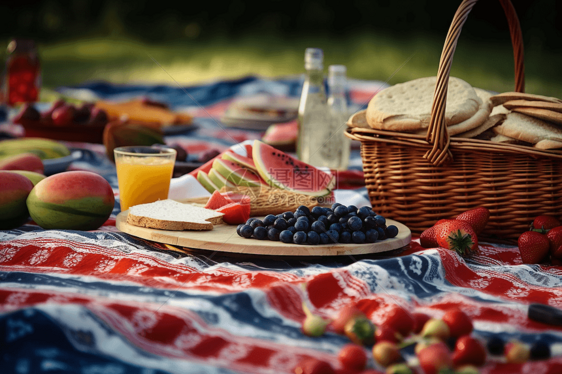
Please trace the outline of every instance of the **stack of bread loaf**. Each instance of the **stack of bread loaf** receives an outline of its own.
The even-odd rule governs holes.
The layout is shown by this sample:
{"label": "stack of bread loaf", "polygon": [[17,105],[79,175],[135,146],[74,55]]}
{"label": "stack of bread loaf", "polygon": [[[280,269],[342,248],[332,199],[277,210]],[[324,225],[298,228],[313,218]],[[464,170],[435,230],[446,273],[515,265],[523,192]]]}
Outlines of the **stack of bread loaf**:
{"label": "stack of bread loaf", "polygon": [[[542,150],[562,148],[562,100],[556,98],[530,94],[511,92],[494,95],[487,91],[477,88],[458,78],[450,77],[447,96],[445,120],[449,135],[454,137],[482,139],[500,143],[518,144],[532,146]],[[430,122],[431,110],[436,81],[436,76],[418,79],[389,87],[375,95],[369,104],[367,109],[356,113],[348,119],[348,126],[425,135]]]}

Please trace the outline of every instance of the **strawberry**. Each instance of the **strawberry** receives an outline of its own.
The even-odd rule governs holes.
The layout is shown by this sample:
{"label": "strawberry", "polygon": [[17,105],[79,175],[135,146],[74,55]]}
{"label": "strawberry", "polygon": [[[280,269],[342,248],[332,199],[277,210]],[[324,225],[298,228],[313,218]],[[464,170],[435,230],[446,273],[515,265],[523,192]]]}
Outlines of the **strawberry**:
{"label": "strawberry", "polygon": [[475,234],[480,234],[484,229],[487,223],[490,216],[490,212],[487,208],[479,207],[474,209],[466,211],[460,214],[455,219],[467,222],[471,225],[474,230]]}
{"label": "strawberry", "polygon": [[315,358],[309,357],[301,360],[294,369],[294,374],[336,374],[333,368],[328,362],[322,361]]}
{"label": "strawberry", "polygon": [[397,343],[401,341],[402,340],[402,336],[392,328],[388,326],[381,326],[376,329],[375,333],[375,337],[377,342],[388,341],[388,342]]}
{"label": "strawberry", "polygon": [[544,260],[549,252],[550,244],[548,238],[544,235],[540,233],[533,231],[527,231],[520,235],[518,239],[518,245],[521,256],[523,263],[530,264],[535,264],[539,263]]}
{"label": "strawberry", "polygon": [[406,337],[412,332],[414,325],[414,320],[412,316],[408,311],[397,305],[393,305],[387,313],[385,314],[381,323],[381,327],[385,327],[390,328],[394,330],[399,333],[402,337]]}
{"label": "strawberry", "polygon": [[438,247],[438,245],[435,234],[435,226],[433,226],[423,231],[420,236],[420,245],[424,248],[433,248]]}
{"label": "strawberry", "polygon": [[508,363],[523,363],[529,360],[530,354],[530,350],[527,346],[522,343],[518,341],[512,341],[505,344],[504,352],[506,359]]}
{"label": "strawberry", "polygon": [[434,225],[435,226],[439,225],[439,224],[451,221],[454,221],[454,219],[441,219],[437,221]]}
{"label": "strawberry", "polygon": [[344,368],[353,370],[358,371],[362,371],[365,367],[367,363],[368,358],[366,353],[363,347],[355,344],[347,344],[339,351],[338,355],[338,359]]}
{"label": "strawberry", "polygon": [[379,342],[373,346],[372,352],[374,358],[377,363],[384,367],[386,367],[397,362],[401,359],[401,355],[399,347],[394,343],[386,341],[382,341],[384,342]]}
{"label": "strawberry", "polygon": [[341,334],[345,334],[344,328],[348,321],[354,318],[358,317],[362,317],[366,318],[365,314],[360,310],[353,304],[349,304],[340,309],[337,317],[331,323],[332,327],[336,333]]}
{"label": "strawberry", "polygon": [[453,363],[450,353],[447,346],[443,343],[437,343],[429,346],[425,348],[418,352],[417,356],[419,361],[420,366],[425,374],[435,374],[439,373],[448,369],[452,369]]}
{"label": "strawberry", "polygon": [[443,315],[442,320],[446,323],[449,328],[450,336],[453,337],[459,337],[463,335],[467,335],[471,333],[473,329],[473,325],[471,319],[464,312],[457,308],[450,309]]}
{"label": "strawberry", "polygon": [[460,256],[469,256],[478,251],[478,239],[476,233],[468,222],[461,220],[452,221],[443,223],[435,227],[437,241],[440,246],[446,249],[455,250]]}
{"label": "strawberry", "polygon": [[562,226],[558,226],[551,229],[546,235],[549,242],[550,253],[552,257],[558,259],[562,259]]}
{"label": "strawberry", "polygon": [[544,215],[540,215],[535,218],[531,226],[535,229],[540,229],[549,230],[562,225],[562,224],[557,218],[550,216]]}
{"label": "strawberry", "polygon": [[413,313],[412,315],[414,319],[414,323],[413,332],[416,334],[420,333],[423,328],[424,324],[431,318],[429,316],[423,313]]}
{"label": "strawberry", "polygon": [[482,343],[477,339],[468,335],[464,335],[458,339],[455,346],[455,350],[453,354],[453,362],[455,367],[471,364],[470,365],[480,366],[484,365],[486,358],[486,350]]}

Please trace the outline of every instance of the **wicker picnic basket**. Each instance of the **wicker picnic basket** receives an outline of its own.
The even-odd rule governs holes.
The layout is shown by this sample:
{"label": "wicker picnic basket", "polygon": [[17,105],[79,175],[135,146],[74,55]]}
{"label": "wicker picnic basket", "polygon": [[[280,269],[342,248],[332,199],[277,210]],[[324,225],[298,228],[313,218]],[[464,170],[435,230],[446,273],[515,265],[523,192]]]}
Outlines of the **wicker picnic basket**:
{"label": "wicker picnic basket", "polygon": [[[356,127],[347,127],[346,136],[361,142],[361,152],[366,185],[374,210],[385,216],[406,224],[413,233],[420,233],[442,218],[454,217],[463,211],[480,206],[488,208],[492,214],[482,237],[490,239],[516,240],[538,214],[546,214],[562,218],[562,151],[542,151],[528,146],[500,144],[484,140],[448,137],[444,117],[450,69],[458,39],[463,25],[477,0],[464,0],[455,14],[445,42],[439,65],[429,128],[426,136]],[[515,91],[524,93],[524,70],[522,38],[520,24],[510,0],[499,0],[507,17],[514,51],[515,67]]]}

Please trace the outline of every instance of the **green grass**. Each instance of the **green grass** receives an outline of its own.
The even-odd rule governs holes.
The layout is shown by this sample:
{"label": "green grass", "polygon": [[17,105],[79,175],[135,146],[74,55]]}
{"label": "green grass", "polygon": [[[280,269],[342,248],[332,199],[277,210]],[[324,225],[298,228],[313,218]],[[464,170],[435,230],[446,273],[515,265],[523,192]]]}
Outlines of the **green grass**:
{"label": "green grass", "polygon": [[[44,86],[49,89],[62,85],[71,85],[91,80],[102,80],[118,83],[144,82],[174,84],[174,80],[182,84],[194,84],[211,79],[238,77],[251,74],[269,77],[302,73],[305,47],[319,47],[324,49],[326,67],[330,64],[345,64],[348,68],[348,76],[354,78],[387,81],[392,84],[436,74],[443,40],[424,37],[401,39],[367,33],[359,35],[336,38],[324,36],[295,39],[272,37],[249,36],[235,39],[221,38],[208,41],[184,41],[150,44],[131,39],[94,38],[40,45]],[[503,45],[491,45],[464,41],[461,37],[455,56],[451,74],[461,78],[478,87],[502,92],[514,89],[512,51],[508,41]],[[562,66],[562,55],[558,54],[526,50],[526,92],[562,97],[562,71],[556,67]]]}

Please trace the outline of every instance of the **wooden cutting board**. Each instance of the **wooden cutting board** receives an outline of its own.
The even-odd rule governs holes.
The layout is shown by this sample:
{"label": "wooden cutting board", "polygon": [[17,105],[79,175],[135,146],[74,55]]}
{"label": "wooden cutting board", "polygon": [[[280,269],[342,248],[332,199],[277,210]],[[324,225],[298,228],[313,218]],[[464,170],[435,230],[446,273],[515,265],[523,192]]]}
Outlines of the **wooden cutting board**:
{"label": "wooden cutting board", "polygon": [[212,231],[169,231],[139,227],[127,224],[126,220],[128,211],[118,214],[116,221],[116,227],[120,230],[133,236],[156,242],[178,246],[224,252],[261,255],[290,256],[327,256],[356,255],[385,252],[408,246],[411,240],[411,232],[408,227],[396,221],[387,220],[387,225],[396,225],[400,231],[395,238],[367,244],[343,244],[339,243],[324,245],[307,245],[288,244],[277,241],[250,239],[243,238],[237,235],[235,225],[216,225]]}

